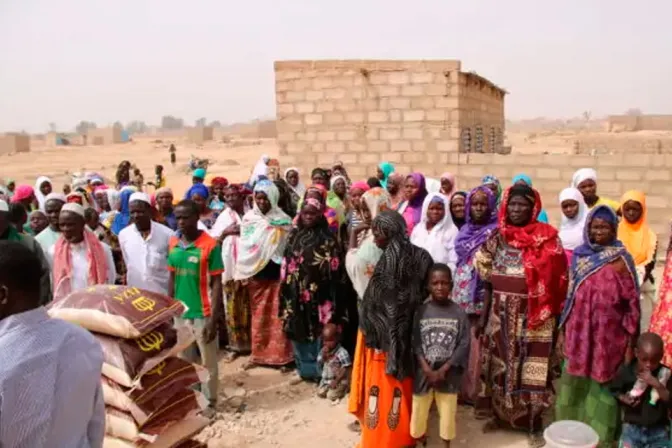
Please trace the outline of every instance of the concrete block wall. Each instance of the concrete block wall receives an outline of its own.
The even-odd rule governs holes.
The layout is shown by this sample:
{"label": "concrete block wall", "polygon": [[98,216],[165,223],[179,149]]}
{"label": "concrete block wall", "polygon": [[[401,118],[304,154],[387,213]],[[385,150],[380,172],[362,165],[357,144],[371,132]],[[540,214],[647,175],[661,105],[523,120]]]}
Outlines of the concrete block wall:
{"label": "concrete block wall", "polygon": [[672,131],[672,115],[610,115],[607,120],[608,124],[607,126],[609,131],[634,131],[643,130],[666,131]]}
{"label": "concrete block wall", "polygon": [[[316,166],[328,166],[337,161],[341,161],[350,167],[353,176],[362,177],[372,173],[379,162],[386,160],[405,166],[423,166],[428,169],[449,154],[458,152],[461,148],[460,62],[451,60],[411,61],[379,61],[357,60],[353,61],[279,61],[275,63],[276,80],[277,136],[281,156],[287,160],[287,164],[309,169]],[[465,96],[471,100],[469,108],[481,108],[476,95],[471,93]],[[503,101],[500,120],[503,129]]]}
{"label": "concrete block wall", "polygon": [[214,132],[212,127],[206,127],[191,127],[187,129],[187,138],[189,142],[197,144],[201,144],[206,141],[211,141],[214,137]]}
{"label": "concrete block wall", "polygon": [[9,133],[5,134],[0,134],[0,154],[4,154],[25,152],[29,152],[31,148],[31,140],[30,135],[26,134]]}
{"label": "concrete block wall", "polygon": [[111,127],[101,128],[91,129],[87,131],[87,144],[92,145],[104,145],[120,143],[122,142],[121,128]]}
{"label": "concrete block wall", "polygon": [[459,100],[460,126],[462,134],[460,141],[460,152],[467,152],[491,153],[499,150],[503,144],[505,124],[504,115],[504,97],[506,92],[483,78],[475,74],[460,72],[459,77]]}
{"label": "concrete block wall", "polygon": [[642,154],[672,154],[672,136],[660,135],[644,135],[636,133],[628,134],[601,133],[596,135],[578,135],[576,141],[578,144],[578,152],[581,154],[604,154],[619,153]]}

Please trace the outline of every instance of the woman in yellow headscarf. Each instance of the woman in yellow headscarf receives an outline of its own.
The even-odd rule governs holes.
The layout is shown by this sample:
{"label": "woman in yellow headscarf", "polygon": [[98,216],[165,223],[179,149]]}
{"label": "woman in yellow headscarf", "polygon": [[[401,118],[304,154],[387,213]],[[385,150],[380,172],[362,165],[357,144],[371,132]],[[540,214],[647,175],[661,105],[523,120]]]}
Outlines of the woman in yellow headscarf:
{"label": "woman in yellow headscarf", "polygon": [[655,260],[657,245],[657,236],[650,228],[647,221],[647,210],[645,193],[638,191],[632,190],[625,193],[621,198],[620,207],[623,218],[619,223],[618,232],[618,238],[624,245],[634,260],[637,269],[638,277],[641,287],[640,303],[641,309],[641,332],[648,330],[655,299],[655,282],[652,274],[655,266]]}

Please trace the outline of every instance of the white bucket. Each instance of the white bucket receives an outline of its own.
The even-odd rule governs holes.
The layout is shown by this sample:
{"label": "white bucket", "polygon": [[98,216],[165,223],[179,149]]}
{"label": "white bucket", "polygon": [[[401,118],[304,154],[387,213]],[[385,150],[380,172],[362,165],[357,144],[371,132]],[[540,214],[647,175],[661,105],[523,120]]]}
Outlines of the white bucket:
{"label": "white bucket", "polygon": [[546,442],[546,447],[551,448],[596,448],[599,442],[599,436],[590,426],[578,421],[563,420],[555,422],[544,430],[544,438]]}

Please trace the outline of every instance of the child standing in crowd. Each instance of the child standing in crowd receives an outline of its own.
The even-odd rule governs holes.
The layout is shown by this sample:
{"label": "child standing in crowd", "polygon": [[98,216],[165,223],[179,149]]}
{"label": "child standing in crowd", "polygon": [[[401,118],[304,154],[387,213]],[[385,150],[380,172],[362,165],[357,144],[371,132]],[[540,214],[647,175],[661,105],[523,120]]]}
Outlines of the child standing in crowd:
{"label": "child standing in crowd", "polygon": [[446,447],[450,447],[451,441],[456,435],[457,394],[461,385],[462,375],[468,363],[470,336],[469,320],[461,307],[450,300],[453,282],[450,268],[446,264],[437,263],[430,269],[428,283],[431,301],[422,304],[416,313],[413,331],[413,348],[418,361],[415,378],[411,422],[411,436],[420,442],[425,442],[429,412],[433,402],[437,404],[440,422],[440,436]]}
{"label": "child standing in crowd", "polygon": [[635,352],[636,358],[631,363],[623,365],[609,387],[612,392],[622,405],[623,411],[623,427],[619,447],[626,448],[662,448],[670,446],[668,412],[670,408],[670,369],[661,364],[663,353],[663,339],[655,333],[643,333],[639,338]]}
{"label": "child standing in crowd", "polygon": [[322,342],[323,346],[317,360],[318,364],[322,370],[322,377],[319,385],[318,394],[319,398],[327,398],[333,401],[337,401],[344,397],[347,392],[348,386],[348,374],[352,365],[349,354],[340,344],[340,337],[338,329],[335,324],[327,324],[323,327],[322,336]]}

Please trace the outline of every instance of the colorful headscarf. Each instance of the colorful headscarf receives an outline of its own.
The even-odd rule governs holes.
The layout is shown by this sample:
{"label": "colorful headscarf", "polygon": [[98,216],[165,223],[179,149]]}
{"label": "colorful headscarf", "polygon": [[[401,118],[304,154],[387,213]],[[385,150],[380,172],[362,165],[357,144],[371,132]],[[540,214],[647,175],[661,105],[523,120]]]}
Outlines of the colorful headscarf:
{"label": "colorful headscarf", "polygon": [[612,225],[615,230],[618,225],[618,217],[611,207],[604,205],[598,205],[588,214],[584,231],[584,243],[574,250],[570,270],[570,278],[567,298],[560,322],[561,326],[565,323],[573,307],[576,292],[583,282],[606,265],[612,263],[618,259],[622,259],[633,278],[635,287],[639,297],[639,283],[637,279],[636,267],[633,259],[622,242],[616,238],[608,245],[599,245],[590,241],[590,224],[597,217],[606,221]]}
{"label": "colorful headscarf", "polygon": [[[512,181],[512,186],[521,181],[525,183],[528,187],[533,187],[532,181],[531,177],[525,174],[519,174],[514,177]],[[545,209],[542,209],[539,215],[538,220],[540,222],[545,223],[549,222],[547,213]]]}
{"label": "colorful headscarf", "polygon": [[[498,220],[496,198],[490,189],[482,185],[471,190],[466,197],[465,206],[465,224],[460,230],[455,242],[455,248],[458,259],[458,264],[468,263],[473,257],[476,252],[488,238],[493,230],[497,228]],[[475,223],[470,215],[471,203],[475,194],[482,193],[487,196],[488,209],[484,223]]]}
{"label": "colorful headscarf", "polygon": [[[449,202],[451,215],[454,223],[460,230],[466,222],[466,218],[468,210],[466,207],[466,201],[468,193],[465,191],[455,191],[450,197]],[[465,218],[456,218],[452,211],[452,205],[453,201],[456,197],[460,197],[464,198],[465,202]]]}
{"label": "colorful headscarf", "polygon": [[214,177],[211,181],[211,186],[213,187],[217,186],[226,187],[229,183],[227,179],[223,177]]}
{"label": "colorful headscarf", "polygon": [[407,201],[407,204],[403,212],[403,215],[407,226],[407,230],[411,232],[415,225],[420,222],[422,215],[422,206],[426,197],[428,194],[426,187],[425,177],[420,173],[412,173],[405,178],[412,178],[418,186],[418,191],[414,198]]}
{"label": "colorful headscarf", "polygon": [[501,184],[499,180],[496,176],[492,175],[487,175],[482,178],[481,184],[485,185],[489,185],[491,184],[496,185],[497,189],[497,190],[496,198],[498,206],[501,202],[502,194],[502,188]]}
{"label": "colorful headscarf", "polygon": [[559,236],[565,250],[572,251],[584,242],[584,228],[586,223],[586,219],[588,215],[588,210],[583,196],[579,190],[573,187],[569,187],[562,190],[559,196],[559,203],[561,206],[564,201],[571,200],[576,201],[579,205],[579,209],[575,218],[571,219],[567,218],[563,212],[559,231]]}
{"label": "colorful headscarf", "polygon": [[264,179],[255,185],[254,193],[264,193],[272,206],[266,214],[262,213],[255,202],[252,210],[245,214],[241,226],[241,233],[238,245],[238,259],[236,265],[234,279],[241,280],[251,278],[265,268],[270,261],[281,265],[284,249],[291,226],[291,218],[278,207],[279,193],[277,186],[273,182]]}
{"label": "colorful headscarf", "polygon": [[349,190],[351,193],[354,189],[358,189],[360,190],[364,193],[370,190],[370,188],[367,182],[363,181],[359,181],[352,183]]}
{"label": "colorful headscarf", "polygon": [[[528,326],[532,328],[537,328],[549,318],[561,314],[567,288],[567,259],[559,240],[557,230],[550,225],[538,222],[538,217],[542,207],[541,197],[537,191],[526,185],[517,185],[506,189],[499,212],[499,232],[504,241],[509,245],[521,251],[528,290],[528,308],[527,312]],[[530,222],[523,226],[515,226],[507,222],[507,207],[510,199],[517,196],[521,196],[531,201],[532,205],[532,214]]]}
{"label": "colorful headscarf", "polygon": [[646,197],[644,193],[639,191],[631,190],[625,193],[621,199],[620,206],[622,211],[626,202],[631,201],[639,203],[642,208],[642,213],[640,219],[635,223],[629,223],[625,218],[621,219],[618,225],[618,238],[623,244],[633,258],[636,266],[647,265],[653,258],[657,244],[657,236],[650,228],[647,221],[648,209],[646,203]]}
{"label": "colorful headscarf", "polygon": [[443,182],[443,180],[447,180],[451,183],[451,187],[450,191],[445,191],[443,190],[443,186],[441,186],[440,191],[443,194],[450,198],[455,190],[456,190],[456,176],[453,174],[449,172],[444,172],[440,177],[439,181]]}
{"label": "colorful headscarf", "polygon": [[[375,244],[372,232],[368,230],[364,238],[358,248],[353,248],[349,250],[346,258],[346,269],[360,300],[363,296],[375,267],[382,254],[382,250]],[[362,195],[361,201],[367,205],[372,220],[382,212],[391,208],[390,199],[389,195],[385,189],[377,187],[368,191]]]}
{"label": "colorful headscarf", "polygon": [[185,195],[185,199],[192,200],[193,196],[197,194],[204,199],[207,199],[209,196],[209,189],[204,184],[200,183],[196,183],[191,186],[187,191]]}
{"label": "colorful headscarf", "polygon": [[29,185],[22,184],[24,185],[18,185],[15,189],[14,194],[11,200],[12,203],[19,203],[30,198],[34,195],[34,188]]}
{"label": "colorful headscarf", "polygon": [[384,188],[388,187],[387,186],[387,181],[391,173],[392,174],[395,170],[395,168],[393,164],[389,162],[381,162],[378,166],[383,174],[383,178],[380,182],[381,186]]}
{"label": "colorful headscarf", "polygon": [[120,194],[120,207],[118,212],[114,216],[110,230],[111,230],[113,234],[118,236],[121,231],[129,225],[130,221],[130,199],[131,195],[135,193],[135,189],[123,189]]}

